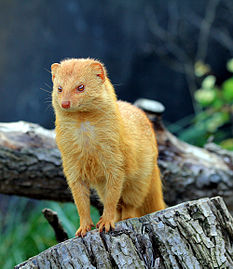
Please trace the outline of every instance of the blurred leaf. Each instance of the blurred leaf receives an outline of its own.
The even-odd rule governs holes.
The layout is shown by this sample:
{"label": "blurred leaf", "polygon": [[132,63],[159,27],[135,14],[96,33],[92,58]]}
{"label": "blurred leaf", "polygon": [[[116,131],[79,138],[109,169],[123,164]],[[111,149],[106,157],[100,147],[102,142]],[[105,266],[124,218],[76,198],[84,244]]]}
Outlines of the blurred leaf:
{"label": "blurred leaf", "polygon": [[221,146],[225,149],[229,150],[233,150],[233,138],[229,138],[229,139],[224,140],[220,143],[220,147]]}
{"label": "blurred leaf", "polygon": [[212,108],[213,107],[216,109],[221,109],[223,107],[224,103],[224,101],[222,99],[218,98],[216,98],[212,104]]}
{"label": "blurred leaf", "polygon": [[174,123],[168,123],[166,124],[166,122],[164,119],[164,124],[166,125],[167,125],[167,130],[168,129],[171,132],[178,132],[189,125],[192,120],[193,122],[193,115],[189,115],[179,120]]}
{"label": "blurred leaf", "polygon": [[210,89],[214,87],[215,86],[216,78],[212,75],[210,75],[206,77],[202,82],[202,88],[205,89]]}
{"label": "blurred leaf", "polygon": [[201,61],[197,61],[194,66],[194,71],[196,76],[201,77],[209,72],[210,72],[210,68],[209,65],[205,64]]}
{"label": "blurred leaf", "polygon": [[224,98],[226,101],[231,103],[232,101],[233,103],[233,77],[229,79],[224,82],[222,86],[223,88],[223,94]]}
{"label": "blurred leaf", "polygon": [[232,59],[228,61],[227,64],[227,69],[229,72],[233,72],[233,59]]}
{"label": "blurred leaf", "polygon": [[205,110],[202,112],[198,113],[195,117],[195,123],[197,123],[205,120],[209,118],[212,113],[210,110]]}
{"label": "blurred leaf", "polygon": [[[210,136],[214,136],[214,142],[222,145],[229,149],[232,149],[231,144],[231,140],[227,140],[232,138],[231,113],[233,116],[233,77],[225,81],[222,85],[220,89],[215,85],[216,81],[215,76],[209,75],[203,80],[201,89],[197,90],[193,96],[202,109],[192,117],[186,125],[179,125],[179,122],[182,122],[182,119],[177,122],[173,123],[176,134],[181,139],[189,143],[199,146],[203,146],[207,141]],[[206,75],[209,71],[209,66],[200,61],[195,63],[195,74],[198,76]],[[226,64],[229,71],[233,72],[233,58]]]}
{"label": "blurred leaf", "polygon": [[197,102],[204,107],[210,105],[215,100],[216,96],[216,90],[214,89],[201,89],[196,91],[194,96]]}
{"label": "blurred leaf", "polygon": [[206,126],[204,123],[199,123],[185,129],[179,136],[179,138],[189,143],[194,144],[198,146],[203,146],[206,142],[208,138],[208,136]]}
{"label": "blurred leaf", "polygon": [[217,129],[218,128],[224,124],[228,121],[229,121],[230,117],[229,113],[225,112],[217,112],[215,113],[214,113],[206,123],[207,127],[207,130],[212,133],[216,131]]}

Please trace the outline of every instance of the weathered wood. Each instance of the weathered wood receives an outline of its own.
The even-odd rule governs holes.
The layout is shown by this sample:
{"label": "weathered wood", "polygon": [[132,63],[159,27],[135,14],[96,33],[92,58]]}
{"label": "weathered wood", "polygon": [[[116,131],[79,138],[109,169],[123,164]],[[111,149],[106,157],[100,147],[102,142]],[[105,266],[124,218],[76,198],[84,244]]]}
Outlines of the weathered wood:
{"label": "weathered wood", "polygon": [[[60,153],[55,143],[55,135],[54,130],[47,130],[36,124],[19,121],[21,122],[5,123],[0,123],[0,193],[7,194],[12,194],[31,198],[68,202],[73,201],[72,196],[63,174]],[[95,192],[92,192],[91,199],[92,204],[100,211],[102,210],[102,206]]]}
{"label": "weathered wood", "polygon": [[175,269],[186,268],[194,269],[205,268],[233,268],[233,218],[229,213],[221,197],[216,197],[211,199],[207,198],[184,203],[140,218],[131,219],[117,223],[115,231],[106,234],[100,233],[96,230],[89,232],[85,238],[73,238],[57,245],[56,245],[23,263],[15,267],[16,269],[43,268],[62,268],[66,269],[71,268],[171,268]]}
{"label": "weathered wood", "polygon": [[159,166],[164,179],[164,192],[169,205],[173,205],[178,203],[203,197],[212,197],[217,195],[221,195],[226,203],[231,213],[233,214],[233,152],[220,149],[217,145],[214,146],[215,150],[214,152],[212,147],[200,148],[186,143],[178,139],[164,128],[159,116],[152,118],[155,128],[159,145]]}
{"label": "weathered wood", "polygon": [[199,198],[207,196],[210,197],[218,195],[223,196],[231,213],[233,214],[233,152],[224,150],[215,144],[208,144],[205,149],[196,147],[181,141],[169,132],[163,125],[161,116],[164,111],[164,107],[156,101],[147,99],[139,99],[134,103],[140,108],[145,111],[153,123],[157,136],[159,148],[159,165],[164,178],[164,188],[166,200],[169,205],[173,205],[180,202]]}
{"label": "weathered wood", "polygon": [[[55,143],[53,130],[47,130],[35,124],[24,122],[18,122],[14,123],[0,123],[0,193],[20,195],[33,198],[60,201],[72,201],[72,197],[63,175],[61,164],[60,154]],[[159,164],[164,182],[164,186],[165,198],[168,205],[173,205],[183,201],[190,200],[207,196],[212,197],[218,195],[223,196],[231,212],[233,213],[233,153],[221,150],[213,152],[213,148],[210,150],[198,148],[180,141],[164,128],[159,117],[153,115],[152,119],[157,136],[160,154],[159,155]],[[91,196],[91,203],[101,211],[102,207],[94,191]]]}

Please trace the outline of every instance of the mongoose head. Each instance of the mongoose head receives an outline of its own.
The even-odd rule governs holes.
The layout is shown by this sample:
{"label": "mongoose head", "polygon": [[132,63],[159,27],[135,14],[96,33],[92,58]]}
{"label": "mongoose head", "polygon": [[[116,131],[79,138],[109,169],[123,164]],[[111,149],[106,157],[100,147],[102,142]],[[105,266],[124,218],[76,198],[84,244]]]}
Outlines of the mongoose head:
{"label": "mongoose head", "polygon": [[70,59],[64,60],[59,63],[55,63],[51,65],[51,69],[53,85],[52,100],[53,106],[55,110],[70,112],[86,111],[90,111],[99,106],[98,105],[99,101],[104,94],[105,89],[104,85],[106,78],[106,71],[102,63],[93,59]]}

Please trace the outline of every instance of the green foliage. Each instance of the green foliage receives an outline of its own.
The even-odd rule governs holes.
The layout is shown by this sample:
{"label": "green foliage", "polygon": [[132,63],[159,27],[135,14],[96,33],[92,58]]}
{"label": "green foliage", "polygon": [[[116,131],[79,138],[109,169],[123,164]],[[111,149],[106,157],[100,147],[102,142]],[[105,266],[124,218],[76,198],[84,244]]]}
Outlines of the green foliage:
{"label": "green foliage", "polygon": [[223,89],[223,98],[226,102],[231,103],[232,103],[233,97],[233,77],[229,79],[224,82],[222,87]]}
{"label": "green foliage", "polygon": [[[233,109],[233,77],[230,78],[223,82],[220,87],[216,85],[216,78],[212,75],[207,75],[203,80],[200,89],[196,91],[194,97],[196,101],[200,108],[200,112],[196,114],[192,121],[188,123],[190,125],[178,133],[178,135],[181,139],[193,144],[200,146],[204,145],[210,137],[214,137],[214,142],[218,143],[223,147],[227,149],[232,150],[233,148],[232,129],[231,129]],[[195,66],[196,68],[196,75],[200,77],[204,75],[209,70],[206,65],[199,63]],[[233,59],[227,63],[227,67],[230,72],[233,72]]]}
{"label": "green foliage", "polygon": [[226,139],[221,142],[220,145],[221,146],[226,149],[233,151],[233,138],[228,138],[230,139]]}
{"label": "green foliage", "polygon": [[[3,269],[13,268],[13,266],[29,258],[54,245],[57,244],[53,230],[48,223],[41,212],[43,208],[47,207],[57,212],[65,230],[68,232],[69,238],[74,237],[75,232],[79,224],[79,219],[75,205],[71,203],[60,203],[43,201],[43,202],[34,201],[24,198],[12,197],[5,214],[0,213],[0,268]],[[94,223],[97,223],[99,216],[98,211],[92,207],[91,210],[91,215]]]}
{"label": "green foliage", "polygon": [[227,63],[227,67],[228,71],[233,73],[233,59],[229,60]]}

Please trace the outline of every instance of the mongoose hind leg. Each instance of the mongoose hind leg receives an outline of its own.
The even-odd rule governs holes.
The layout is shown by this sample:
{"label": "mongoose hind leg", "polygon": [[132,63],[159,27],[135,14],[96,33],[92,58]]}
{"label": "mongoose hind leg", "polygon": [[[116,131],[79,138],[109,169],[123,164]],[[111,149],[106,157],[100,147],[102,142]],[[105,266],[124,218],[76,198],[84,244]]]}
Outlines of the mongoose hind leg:
{"label": "mongoose hind leg", "polygon": [[131,218],[139,217],[139,214],[136,207],[131,205],[126,205],[125,203],[122,207],[122,220],[125,220]]}
{"label": "mongoose hind leg", "polygon": [[160,174],[158,166],[156,164],[154,171],[153,170],[153,175],[150,186],[149,191],[142,205],[139,209],[140,214],[141,216],[157,211],[167,208],[163,198],[162,188],[162,184],[160,178]]}
{"label": "mongoose hind leg", "polygon": [[114,222],[118,222],[122,220],[122,207],[118,205],[117,208],[115,216]]}

